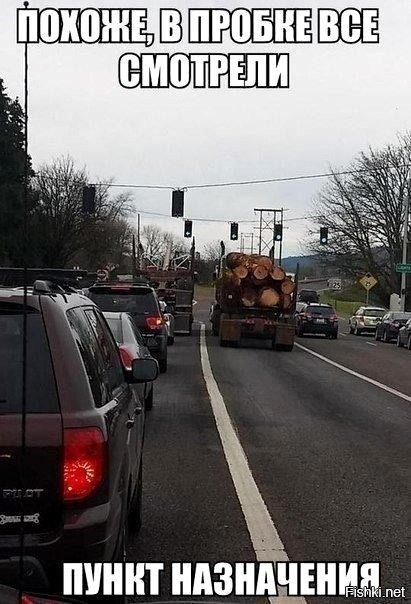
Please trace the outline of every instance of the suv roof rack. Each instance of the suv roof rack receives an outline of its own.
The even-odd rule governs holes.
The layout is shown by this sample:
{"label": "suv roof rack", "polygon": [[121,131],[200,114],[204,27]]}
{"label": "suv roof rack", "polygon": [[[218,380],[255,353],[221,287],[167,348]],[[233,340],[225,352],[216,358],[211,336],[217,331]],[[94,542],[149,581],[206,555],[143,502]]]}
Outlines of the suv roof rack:
{"label": "suv roof rack", "polygon": [[[88,274],[86,270],[68,269],[42,268],[28,268],[26,273],[28,286],[34,285],[35,281],[49,281],[53,286],[60,285],[63,289],[68,286],[73,292],[76,286],[80,288],[79,279],[85,278]],[[25,269],[21,268],[7,267],[0,267],[0,285],[15,287],[24,286],[25,278]]]}
{"label": "suv roof rack", "polygon": [[145,277],[135,277],[132,281],[120,280],[116,280],[98,281],[93,284],[92,287],[110,287],[115,286],[122,287],[127,288],[125,287],[140,286],[150,286],[150,280]]}

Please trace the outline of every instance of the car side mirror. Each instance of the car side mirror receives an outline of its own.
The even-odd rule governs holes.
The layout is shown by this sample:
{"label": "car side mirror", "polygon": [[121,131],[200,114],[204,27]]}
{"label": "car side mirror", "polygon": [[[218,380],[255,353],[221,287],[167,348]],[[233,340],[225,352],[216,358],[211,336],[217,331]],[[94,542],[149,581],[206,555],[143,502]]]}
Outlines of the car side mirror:
{"label": "car side mirror", "polygon": [[153,358],[139,358],[133,360],[132,365],[132,383],[143,383],[153,381],[158,377],[159,373],[159,368],[157,360]]}

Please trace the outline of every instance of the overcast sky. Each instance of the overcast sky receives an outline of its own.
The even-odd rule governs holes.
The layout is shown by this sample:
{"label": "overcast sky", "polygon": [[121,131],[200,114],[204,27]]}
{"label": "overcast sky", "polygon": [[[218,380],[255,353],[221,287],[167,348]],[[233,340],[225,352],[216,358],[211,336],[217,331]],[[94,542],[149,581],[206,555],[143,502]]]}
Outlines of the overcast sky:
{"label": "overcast sky", "polygon": [[[91,180],[113,178],[116,182],[180,186],[195,184],[312,174],[328,171],[330,165],[344,168],[358,152],[370,146],[378,147],[395,140],[396,133],[409,129],[411,112],[410,57],[411,0],[363,0],[356,7],[380,7],[380,43],[376,45],[290,45],[291,85],[289,90],[156,90],[123,90],[117,83],[117,60],[123,52],[141,52],[143,48],[130,45],[31,45],[30,50],[30,150],[35,167],[61,154],[70,154],[80,166],[87,165]],[[302,216],[308,211],[322,184],[321,180],[305,181],[189,191],[186,197],[186,217],[220,218],[230,220],[254,219],[253,207],[287,207],[289,217]],[[184,10],[188,7],[312,7],[350,7],[353,2],[301,0],[280,2],[260,0],[246,3],[193,1],[149,2],[106,0],[81,2],[77,0],[31,1],[30,7],[151,7],[172,7]],[[23,97],[23,46],[16,44],[16,8],[22,4],[11,0],[0,0],[0,72],[11,96]],[[164,213],[170,212],[171,194],[167,191],[134,190],[135,209]],[[197,222],[193,228],[200,246],[207,241],[228,238],[228,224]],[[288,255],[305,251],[301,245],[307,222],[291,222],[285,233],[284,254]],[[142,215],[142,224],[157,222],[162,227],[181,235],[183,228],[181,220]],[[199,52],[199,47],[190,48],[184,45],[165,47],[154,45],[145,52]],[[284,46],[259,45],[255,48],[238,46],[236,52],[284,52]],[[233,47],[204,46],[200,52],[229,52]],[[253,224],[241,225],[241,231],[251,232]]]}

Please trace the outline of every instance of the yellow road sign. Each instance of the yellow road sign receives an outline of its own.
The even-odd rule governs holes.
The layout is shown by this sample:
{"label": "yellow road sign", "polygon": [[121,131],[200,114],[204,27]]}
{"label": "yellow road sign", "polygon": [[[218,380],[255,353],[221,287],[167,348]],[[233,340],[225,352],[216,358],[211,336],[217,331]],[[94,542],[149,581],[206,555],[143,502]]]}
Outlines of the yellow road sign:
{"label": "yellow road sign", "polygon": [[378,282],[378,281],[374,276],[369,273],[368,273],[359,279],[359,282],[364,288],[367,291],[371,290]]}

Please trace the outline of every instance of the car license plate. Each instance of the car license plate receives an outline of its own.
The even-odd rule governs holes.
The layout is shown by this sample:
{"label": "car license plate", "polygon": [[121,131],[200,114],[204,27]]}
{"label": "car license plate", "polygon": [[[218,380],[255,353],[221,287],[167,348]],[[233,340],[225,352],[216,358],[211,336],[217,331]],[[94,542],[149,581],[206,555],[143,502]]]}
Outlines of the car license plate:
{"label": "car license plate", "polygon": [[325,319],[323,318],[318,318],[320,319],[316,319],[316,323],[323,324],[325,323]]}

